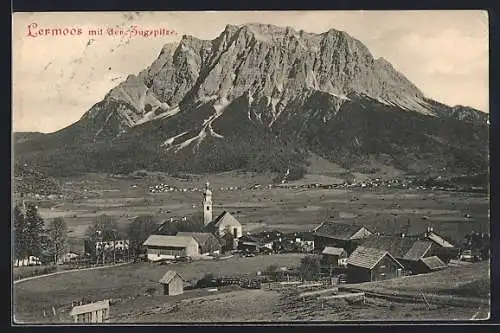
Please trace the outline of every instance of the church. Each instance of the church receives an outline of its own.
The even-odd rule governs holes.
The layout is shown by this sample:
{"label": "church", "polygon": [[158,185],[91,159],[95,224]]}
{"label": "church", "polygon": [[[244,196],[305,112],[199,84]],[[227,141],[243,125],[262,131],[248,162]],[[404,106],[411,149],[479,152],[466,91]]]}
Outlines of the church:
{"label": "church", "polygon": [[219,237],[223,237],[230,233],[234,239],[240,238],[242,235],[242,226],[238,220],[232,215],[228,211],[224,211],[213,220],[212,193],[209,187],[209,183],[207,181],[205,189],[203,193],[203,202],[204,220],[205,230]]}

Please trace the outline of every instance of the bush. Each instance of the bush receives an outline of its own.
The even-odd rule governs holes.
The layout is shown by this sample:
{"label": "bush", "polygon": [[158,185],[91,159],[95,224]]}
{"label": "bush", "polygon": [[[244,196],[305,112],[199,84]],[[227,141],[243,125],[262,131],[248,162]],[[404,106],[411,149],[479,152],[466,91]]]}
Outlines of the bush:
{"label": "bush", "polygon": [[52,273],[56,271],[57,267],[53,265],[49,266],[38,266],[18,267],[14,268],[14,280],[24,279],[25,278],[42,275]]}
{"label": "bush", "polygon": [[321,256],[315,255],[310,255],[301,259],[300,267],[299,272],[300,270],[300,276],[302,280],[316,280],[319,278],[321,270],[320,257]]}

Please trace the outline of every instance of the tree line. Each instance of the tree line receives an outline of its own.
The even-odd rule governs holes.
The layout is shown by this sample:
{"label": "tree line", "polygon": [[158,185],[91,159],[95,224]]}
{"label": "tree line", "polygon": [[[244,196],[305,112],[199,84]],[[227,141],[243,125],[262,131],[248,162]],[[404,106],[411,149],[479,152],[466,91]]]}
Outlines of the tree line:
{"label": "tree line", "polygon": [[[174,221],[166,221],[160,224],[156,222],[154,216],[150,215],[138,216],[124,228],[120,228],[115,218],[106,214],[97,216],[85,233],[85,239],[84,254],[96,263],[114,261],[118,259],[138,257],[143,251],[143,243],[151,234],[175,235],[179,232],[202,232],[204,227],[202,215],[196,214],[184,220]],[[57,264],[69,250],[67,225],[63,218],[54,218],[46,227],[45,222],[38,212],[38,207],[31,202],[24,205],[16,205],[14,209],[13,230],[14,249],[13,254],[14,264],[18,264],[32,256],[38,258],[44,264]],[[107,249],[97,247],[98,242],[109,242],[128,241],[128,247],[121,247],[117,250],[115,245]]]}

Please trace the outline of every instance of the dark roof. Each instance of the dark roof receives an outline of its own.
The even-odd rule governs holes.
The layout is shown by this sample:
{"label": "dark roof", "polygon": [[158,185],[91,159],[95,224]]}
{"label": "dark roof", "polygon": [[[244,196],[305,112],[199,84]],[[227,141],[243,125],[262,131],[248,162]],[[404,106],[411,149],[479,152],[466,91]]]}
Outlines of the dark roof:
{"label": "dark roof", "polygon": [[327,248],[326,246],[322,252],[322,254],[338,256],[341,256],[345,251],[344,249],[335,247],[331,247],[327,246]]}
{"label": "dark roof", "polygon": [[418,240],[418,236],[407,236],[403,237],[400,235],[371,235],[365,239],[362,245],[369,248],[374,248],[387,251],[395,258],[403,258]]}
{"label": "dark roof", "polygon": [[430,256],[432,257],[423,258],[419,260],[431,270],[436,270],[445,268],[447,266],[439,257],[435,256]]}
{"label": "dark roof", "polygon": [[428,241],[416,241],[413,245],[404,256],[403,259],[407,260],[416,261],[417,261],[424,257],[428,252],[432,246],[432,242]]}
{"label": "dark roof", "polygon": [[173,278],[177,276],[183,279],[181,275],[174,271],[170,270],[165,273],[165,274],[159,281],[159,283],[164,284],[169,284]]}
{"label": "dark roof", "polygon": [[344,223],[332,221],[326,221],[314,229],[314,234],[320,236],[332,238],[342,240],[348,240],[355,234],[360,230],[365,227],[361,225],[357,225],[349,223]]}
{"label": "dark roof", "polygon": [[210,233],[190,232],[179,232],[178,231],[177,236],[190,236],[194,238],[198,243],[200,248],[203,253],[215,251],[221,249],[221,245],[219,241],[214,235]]}
{"label": "dark roof", "polygon": [[398,265],[402,267],[400,263],[391,256],[387,251],[379,249],[373,248],[369,248],[362,246],[358,246],[355,251],[351,254],[347,260],[347,264],[353,266],[360,267],[368,269],[373,269],[386,255],[392,258]]}
{"label": "dark roof", "polygon": [[232,215],[229,212],[225,211],[219,215],[216,219],[207,224],[206,228],[211,229],[218,227],[221,223],[236,224],[241,226],[241,223]]}

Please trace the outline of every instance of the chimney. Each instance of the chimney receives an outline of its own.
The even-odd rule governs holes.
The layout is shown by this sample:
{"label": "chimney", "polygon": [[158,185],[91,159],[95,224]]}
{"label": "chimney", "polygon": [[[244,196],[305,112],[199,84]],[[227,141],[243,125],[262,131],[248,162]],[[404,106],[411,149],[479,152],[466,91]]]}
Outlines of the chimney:
{"label": "chimney", "polygon": [[401,238],[404,238],[405,237],[405,233],[401,233]]}
{"label": "chimney", "polygon": [[170,217],[170,221],[172,224],[173,221],[173,217]]}
{"label": "chimney", "polygon": [[186,219],[188,218],[184,216],[182,219],[184,221],[188,220]]}

